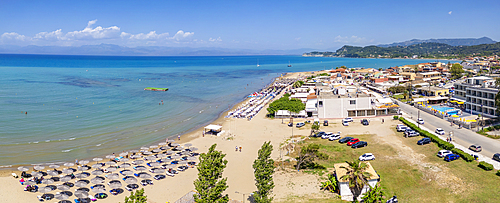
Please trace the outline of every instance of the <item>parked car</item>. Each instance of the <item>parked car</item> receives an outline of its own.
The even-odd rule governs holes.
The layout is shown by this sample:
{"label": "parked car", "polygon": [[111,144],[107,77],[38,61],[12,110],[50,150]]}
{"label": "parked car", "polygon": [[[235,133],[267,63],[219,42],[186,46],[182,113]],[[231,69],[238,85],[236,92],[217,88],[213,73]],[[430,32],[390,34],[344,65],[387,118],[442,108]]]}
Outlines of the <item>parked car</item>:
{"label": "parked car", "polygon": [[367,119],[364,119],[360,122],[364,125],[369,125],[369,123]]}
{"label": "parked car", "polygon": [[431,143],[431,139],[426,137],[422,139],[417,142],[418,145],[422,145]]}
{"label": "parked car", "polygon": [[352,139],[346,143],[348,144],[346,145],[350,146],[360,141],[358,138],[354,138]]}
{"label": "parked car", "polygon": [[328,120],[324,120],[324,121],[323,125],[326,126],[328,126],[329,123]]}
{"label": "parked car", "polygon": [[449,154],[445,156],[444,160],[448,162],[455,160],[457,160],[460,156],[456,154]]}
{"label": "parked car", "polygon": [[320,137],[323,139],[327,139],[334,133],[331,132],[327,132]]}
{"label": "parked car", "polygon": [[289,122],[288,125],[289,127],[293,127],[293,122]]}
{"label": "parked car", "polygon": [[344,120],[348,122],[353,122],[354,120],[352,118],[348,117],[346,118],[345,119],[344,117],[343,122]]}
{"label": "parked car", "polygon": [[500,162],[500,153],[496,153],[494,154],[492,159]]}
{"label": "parked car", "polygon": [[396,128],[398,132],[403,132],[407,130],[405,129],[409,128],[403,124],[398,124],[396,127]]}
{"label": "parked car", "polygon": [[313,135],[313,137],[322,137],[325,133],[326,135],[326,133],[322,131],[320,132],[319,132]]}
{"label": "parked car", "polygon": [[371,153],[366,153],[362,155],[359,157],[359,160],[362,161],[375,160],[375,156]]}
{"label": "parked car", "polygon": [[417,121],[419,124],[423,125],[424,124],[424,120],[422,118],[418,118]]}
{"label": "parked car", "polygon": [[344,120],[342,122],[343,127],[344,126],[349,126],[349,122]]}
{"label": "parked car", "polygon": [[468,148],[473,151],[478,152],[482,151],[482,147],[479,145],[472,145]]}
{"label": "parked car", "polygon": [[331,141],[337,140],[341,138],[340,133],[339,131],[339,133],[335,133],[331,135],[328,139]]}
{"label": "parked car", "polygon": [[412,137],[421,135],[417,132],[413,131],[411,133],[410,131],[407,135],[407,137]]}
{"label": "parked car", "polygon": [[435,131],[436,134],[441,135],[445,135],[445,131],[443,129],[439,128],[438,127]]}
{"label": "parked car", "polygon": [[449,154],[452,154],[452,152],[448,150],[440,150],[437,154],[438,157],[442,158]]}
{"label": "parked car", "polygon": [[296,124],[296,127],[299,128],[305,126],[305,123],[301,122],[300,122]]}
{"label": "parked car", "polygon": [[357,142],[351,145],[353,146],[350,147],[355,148],[359,148],[367,146],[367,142],[363,141],[358,141],[360,142]]}
{"label": "parked car", "polygon": [[341,139],[340,138],[339,143],[341,143],[341,144],[349,142],[351,139],[355,139],[352,137],[345,137]]}

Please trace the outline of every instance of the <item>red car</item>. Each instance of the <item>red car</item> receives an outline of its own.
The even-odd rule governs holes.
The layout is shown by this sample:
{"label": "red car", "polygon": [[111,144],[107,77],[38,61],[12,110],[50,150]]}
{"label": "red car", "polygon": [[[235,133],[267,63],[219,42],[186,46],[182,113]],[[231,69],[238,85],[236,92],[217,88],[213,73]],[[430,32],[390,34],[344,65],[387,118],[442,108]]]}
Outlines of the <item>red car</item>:
{"label": "red car", "polygon": [[348,146],[350,146],[360,141],[358,138],[354,138],[352,139],[348,142],[347,143]]}

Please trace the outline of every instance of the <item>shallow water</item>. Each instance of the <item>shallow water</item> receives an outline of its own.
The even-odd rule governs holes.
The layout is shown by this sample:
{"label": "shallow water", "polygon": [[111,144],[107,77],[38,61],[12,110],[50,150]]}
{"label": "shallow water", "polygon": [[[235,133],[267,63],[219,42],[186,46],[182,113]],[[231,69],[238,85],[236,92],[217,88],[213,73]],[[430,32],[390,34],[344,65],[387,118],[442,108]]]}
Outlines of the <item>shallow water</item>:
{"label": "shallow water", "polygon": [[[321,58],[312,58],[296,56],[234,56],[212,57],[124,57],[102,56],[58,56],[36,55],[0,55],[0,166],[15,164],[25,164],[67,161],[103,155],[139,147],[192,130],[213,120],[223,111],[243,99],[249,94],[262,88],[283,72],[310,71],[332,68],[343,65],[350,68],[357,67],[387,68],[392,66],[425,62],[425,60]],[[166,92],[143,91],[148,86],[171,88]],[[289,60],[294,67],[287,67]],[[257,59],[261,66],[257,67]]]}

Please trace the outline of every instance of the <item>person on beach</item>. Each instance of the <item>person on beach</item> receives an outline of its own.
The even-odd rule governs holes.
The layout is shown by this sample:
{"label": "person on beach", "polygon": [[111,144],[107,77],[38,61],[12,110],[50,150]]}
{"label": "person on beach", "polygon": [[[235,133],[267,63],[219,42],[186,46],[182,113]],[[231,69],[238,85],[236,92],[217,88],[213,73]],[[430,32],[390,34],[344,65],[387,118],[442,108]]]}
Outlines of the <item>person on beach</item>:
{"label": "person on beach", "polygon": [[242,147],[242,146],[240,145],[239,150],[241,153]]}
{"label": "person on beach", "polygon": [[75,159],[75,164],[78,165],[78,161],[79,160]]}
{"label": "person on beach", "polygon": [[180,135],[178,135],[178,140],[180,140]]}
{"label": "person on beach", "polygon": [[238,146],[235,146],[235,151],[238,151]]}

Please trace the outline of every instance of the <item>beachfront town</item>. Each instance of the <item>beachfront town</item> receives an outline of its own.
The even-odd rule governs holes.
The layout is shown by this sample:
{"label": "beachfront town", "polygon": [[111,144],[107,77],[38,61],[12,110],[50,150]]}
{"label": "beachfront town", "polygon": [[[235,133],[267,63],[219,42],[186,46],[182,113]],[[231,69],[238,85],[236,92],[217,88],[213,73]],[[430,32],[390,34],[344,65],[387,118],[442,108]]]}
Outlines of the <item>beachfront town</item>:
{"label": "beachfront town", "polygon": [[[339,67],[329,70],[283,74],[262,90],[249,95],[247,99],[224,114],[222,118],[185,136],[193,139],[185,141],[179,137],[140,148],[86,160],[20,166],[8,181],[19,182],[30,200],[40,201],[73,202],[115,202],[134,191],[140,191],[150,199],[172,202],[198,202],[209,188],[217,186],[220,194],[216,199],[224,199],[230,202],[257,202],[256,197],[276,202],[300,202],[304,200],[344,202],[358,200],[368,202],[374,198],[390,203],[418,200],[428,202],[459,200],[475,198],[470,185],[497,185],[500,166],[500,155],[498,139],[500,126],[497,121],[498,75],[499,62],[496,57],[472,58],[456,63],[432,62],[406,65],[384,69]],[[212,186],[203,186],[204,176],[213,167],[219,167]],[[475,188],[495,195],[498,187]],[[425,193],[432,191],[434,195],[428,196],[413,192],[423,186]],[[401,180],[412,180],[412,185],[399,186]],[[221,162],[214,165],[204,154]],[[220,182],[224,168],[227,181]],[[268,188],[264,189],[258,184],[266,184]],[[12,187],[18,191],[22,187]],[[487,195],[483,199],[494,198]]]}

